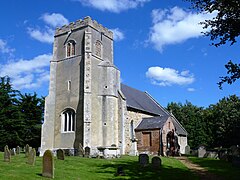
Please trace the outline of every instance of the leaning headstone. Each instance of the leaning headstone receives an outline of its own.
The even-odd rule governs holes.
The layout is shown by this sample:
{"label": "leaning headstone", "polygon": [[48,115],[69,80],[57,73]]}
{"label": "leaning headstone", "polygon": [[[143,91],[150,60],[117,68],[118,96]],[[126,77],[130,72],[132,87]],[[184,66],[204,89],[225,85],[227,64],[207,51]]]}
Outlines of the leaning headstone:
{"label": "leaning headstone", "polygon": [[149,163],[149,156],[146,154],[140,154],[139,157],[139,164],[144,167],[148,165]]}
{"label": "leaning headstone", "polygon": [[16,153],[17,155],[20,154],[20,150],[21,151],[19,146],[17,146],[16,149]]}
{"label": "leaning headstone", "polygon": [[30,148],[28,144],[26,144],[25,149],[25,157],[28,157],[29,155],[30,150],[29,152],[29,150]]}
{"label": "leaning headstone", "polygon": [[4,148],[4,162],[10,162],[11,160],[11,154],[10,149],[9,151],[7,144]]}
{"label": "leaning headstone", "polygon": [[185,154],[190,155],[190,146],[188,144],[185,148]]}
{"label": "leaning headstone", "polygon": [[36,153],[35,148],[32,148],[30,152],[29,153],[28,159],[27,163],[31,165],[35,165],[36,157]]}
{"label": "leaning headstone", "polygon": [[62,160],[66,159],[65,158],[65,153],[63,149],[58,149],[56,153],[57,153],[57,159]]}
{"label": "leaning headstone", "polygon": [[152,158],[152,164],[153,168],[158,169],[161,167],[161,161],[160,157],[156,156]]}
{"label": "leaning headstone", "polygon": [[42,176],[45,177],[54,178],[54,158],[52,152],[50,150],[46,150],[44,153],[43,158],[43,163]]}
{"label": "leaning headstone", "polygon": [[78,155],[82,157],[84,156],[84,149],[81,143],[79,143],[78,151]]}
{"label": "leaning headstone", "polygon": [[198,149],[198,156],[199,158],[203,158],[205,156],[206,152],[206,147],[204,146],[200,146]]}
{"label": "leaning headstone", "polygon": [[90,147],[86,146],[88,147],[85,147],[85,155],[84,156],[88,158],[90,155]]}

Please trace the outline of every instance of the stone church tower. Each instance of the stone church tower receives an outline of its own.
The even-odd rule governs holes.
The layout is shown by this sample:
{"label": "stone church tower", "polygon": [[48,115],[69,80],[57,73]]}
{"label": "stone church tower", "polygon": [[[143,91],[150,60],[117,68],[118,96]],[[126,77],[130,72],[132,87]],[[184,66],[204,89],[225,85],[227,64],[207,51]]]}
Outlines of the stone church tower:
{"label": "stone church tower", "polygon": [[120,71],[114,66],[113,57],[113,33],[89,17],[83,19],[57,29],[55,33],[53,52],[53,57],[50,63],[50,79],[49,94],[46,98],[44,123],[42,127],[42,131],[41,150],[40,155],[42,155],[46,149],[56,150],[57,148],[67,149],[73,152],[77,149],[80,143],[85,147],[90,147],[90,151],[91,155],[98,153],[98,147],[109,147],[113,146],[120,147],[119,142],[124,141],[123,132],[123,128],[125,101],[120,89]]}

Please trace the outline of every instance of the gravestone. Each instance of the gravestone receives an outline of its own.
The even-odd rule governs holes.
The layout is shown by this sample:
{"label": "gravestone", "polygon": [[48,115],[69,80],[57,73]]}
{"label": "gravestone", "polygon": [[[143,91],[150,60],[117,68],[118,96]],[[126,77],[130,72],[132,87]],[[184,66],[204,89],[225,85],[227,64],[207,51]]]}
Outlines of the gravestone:
{"label": "gravestone", "polygon": [[27,163],[31,165],[35,165],[36,157],[36,153],[35,148],[32,148],[30,152],[29,153],[28,159]]}
{"label": "gravestone", "polygon": [[26,144],[25,149],[25,157],[28,157],[29,155],[30,150],[29,152],[29,150],[30,148],[28,144]]}
{"label": "gravestone", "polygon": [[118,166],[117,169],[117,173],[116,171],[115,176],[125,176],[125,174],[122,166]]}
{"label": "gravestone", "polygon": [[152,164],[153,168],[158,169],[161,167],[161,161],[160,157],[156,156],[152,158]]}
{"label": "gravestone", "polygon": [[199,158],[203,158],[205,156],[206,152],[206,147],[204,146],[199,146],[198,151],[198,156]]}
{"label": "gravestone", "polygon": [[17,146],[16,149],[16,154],[19,155],[21,150],[19,146]]}
{"label": "gravestone", "polygon": [[185,148],[185,154],[190,155],[190,146],[188,144]]}
{"label": "gravestone", "polygon": [[62,160],[66,159],[65,158],[65,153],[63,149],[58,149],[57,152],[57,159]]}
{"label": "gravestone", "polygon": [[236,146],[232,146],[230,147],[231,153],[233,156],[239,156],[240,154],[240,149]]}
{"label": "gravestone", "polygon": [[14,148],[10,150],[11,156],[15,156],[16,154],[16,149]]}
{"label": "gravestone", "polygon": [[84,157],[87,157],[87,159],[90,155],[90,147],[86,146],[88,147],[85,147],[85,153]]}
{"label": "gravestone", "polygon": [[82,157],[84,156],[84,149],[81,143],[79,143],[78,150],[78,155]]}
{"label": "gravestone", "polygon": [[144,167],[148,165],[149,163],[149,156],[146,154],[140,154],[139,157],[139,164]]}
{"label": "gravestone", "polygon": [[11,154],[10,149],[9,151],[7,144],[4,148],[4,162],[10,162],[11,160]]}
{"label": "gravestone", "polygon": [[50,150],[46,150],[44,153],[43,158],[43,163],[42,176],[45,177],[54,178],[54,158],[52,152]]}

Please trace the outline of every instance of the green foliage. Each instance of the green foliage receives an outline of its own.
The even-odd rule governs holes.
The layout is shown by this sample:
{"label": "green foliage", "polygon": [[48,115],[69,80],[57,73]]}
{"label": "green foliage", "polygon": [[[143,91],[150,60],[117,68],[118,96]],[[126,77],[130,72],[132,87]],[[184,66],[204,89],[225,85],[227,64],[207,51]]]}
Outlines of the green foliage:
{"label": "green foliage", "polygon": [[23,95],[18,91],[13,89],[10,83],[10,77],[1,77],[0,88],[0,145],[0,149],[3,149],[4,146],[7,145],[11,148],[18,145],[23,146],[27,143],[34,147],[40,147],[41,128],[43,109],[44,100],[37,97],[36,93],[33,95],[27,94]]}
{"label": "green foliage", "polygon": [[202,144],[206,145],[210,147],[217,147],[221,146],[225,147],[229,147],[232,145],[240,145],[240,99],[236,95],[232,95],[219,101],[216,105],[211,105],[206,109],[192,105],[189,101],[184,104],[178,103],[172,103],[168,104],[167,109],[172,111],[175,116],[184,127],[187,131],[189,133],[188,138],[189,145],[193,148],[198,146]]}

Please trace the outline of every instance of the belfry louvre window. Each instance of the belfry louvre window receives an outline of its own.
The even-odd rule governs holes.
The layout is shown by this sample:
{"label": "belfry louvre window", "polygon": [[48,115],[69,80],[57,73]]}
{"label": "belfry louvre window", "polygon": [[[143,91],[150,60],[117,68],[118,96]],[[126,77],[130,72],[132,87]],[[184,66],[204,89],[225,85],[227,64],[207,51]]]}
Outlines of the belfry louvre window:
{"label": "belfry louvre window", "polygon": [[75,111],[72,109],[69,108],[67,109],[61,114],[62,124],[62,132],[74,132],[75,130]]}
{"label": "belfry louvre window", "polygon": [[76,55],[75,54],[75,48],[76,44],[75,41],[72,40],[68,41],[68,42],[66,46],[66,56],[69,57]]}

